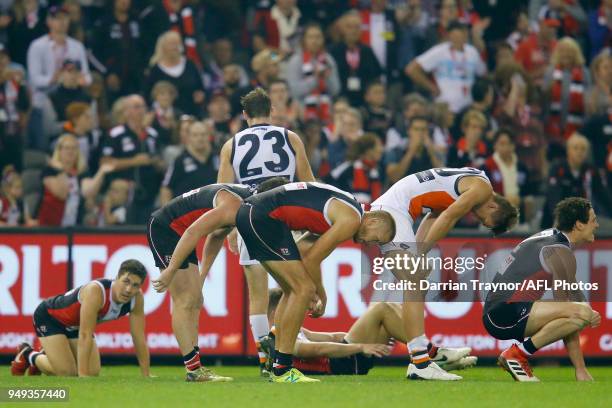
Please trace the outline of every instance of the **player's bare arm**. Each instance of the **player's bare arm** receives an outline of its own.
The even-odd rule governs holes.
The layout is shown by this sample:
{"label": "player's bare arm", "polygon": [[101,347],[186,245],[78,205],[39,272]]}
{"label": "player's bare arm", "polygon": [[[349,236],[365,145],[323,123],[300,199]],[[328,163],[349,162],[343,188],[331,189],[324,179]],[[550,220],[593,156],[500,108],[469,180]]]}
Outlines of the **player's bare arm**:
{"label": "player's bare arm", "polygon": [[233,194],[226,191],[220,190],[217,196],[217,200],[216,207],[201,216],[185,230],[172,254],[170,262],[168,266],[153,283],[154,288],[159,292],[167,290],[175,274],[180,268],[181,264],[194,249],[201,238],[220,228],[234,226],[235,216],[242,201]]}
{"label": "player's bare arm", "polygon": [[302,327],[302,332],[307,339],[314,342],[321,342],[321,341],[341,343],[347,334],[346,332],[322,332],[312,331]]}
{"label": "player's bare arm", "polygon": [[441,212],[431,226],[421,246],[423,253],[427,253],[438,241],[446,236],[460,219],[471,211],[476,207],[486,202],[493,194],[492,188],[489,183],[477,177],[463,178],[460,183],[459,190],[464,189],[458,199],[445,210]]}
{"label": "player's bare arm", "polygon": [[140,367],[141,373],[144,377],[150,377],[150,357],[147,345],[145,331],[144,299],[142,293],[138,292],[135,296],[135,302],[134,309],[129,313],[130,330],[138,362]]}
{"label": "player's bare arm", "polygon": [[332,223],[331,228],[320,237],[308,252],[302,259],[304,265],[307,271],[315,283],[317,294],[321,301],[321,308],[313,313],[313,317],[319,317],[325,312],[326,298],[325,289],[323,288],[320,265],[323,260],[341,243],[352,238],[358,230],[361,223],[360,218],[355,211],[338,200],[333,200],[329,206],[329,216]]}
{"label": "player's bare arm", "polygon": [[217,179],[217,183],[234,183],[235,179],[235,174],[231,162],[231,153],[233,142],[233,137],[224,144],[220,152],[220,161]]}
{"label": "player's bare arm", "polygon": [[312,172],[312,169],[309,163],[302,140],[300,139],[298,135],[291,131],[288,131],[288,138],[291,145],[294,149],[296,154],[296,176],[297,180],[304,182],[311,182],[316,180]]}
{"label": "player's bare arm", "polygon": [[103,303],[103,296],[100,287],[94,283],[90,283],[81,290],[81,302],[80,317],[77,358],[78,377],[86,377],[91,375],[89,364],[90,360],[90,355],[93,349],[94,334],[97,321],[97,315]]}
{"label": "player's bare arm", "polygon": [[336,358],[350,356],[359,353],[363,353],[370,356],[383,357],[390,354],[391,348],[389,345],[379,344],[350,344],[331,342],[308,342],[296,341],[294,352],[294,356],[301,358],[310,358],[323,357]]}

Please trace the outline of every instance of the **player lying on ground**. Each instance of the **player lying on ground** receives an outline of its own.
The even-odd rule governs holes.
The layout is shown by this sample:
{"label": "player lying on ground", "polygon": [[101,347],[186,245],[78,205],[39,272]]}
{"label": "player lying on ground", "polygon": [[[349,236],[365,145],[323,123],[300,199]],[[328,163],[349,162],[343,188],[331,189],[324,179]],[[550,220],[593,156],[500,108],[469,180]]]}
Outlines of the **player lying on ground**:
{"label": "player lying on ground", "polygon": [[[242,130],[226,142],[220,152],[220,161],[217,182],[246,184],[254,188],[259,188],[262,182],[272,177],[283,176],[291,182],[299,181],[306,182],[315,181],[302,141],[297,134],[288,129],[270,125],[274,112],[269,95],[260,86],[241,98],[243,116],[248,124],[248,128]],[[264,268],[255,260],[249,259],[245,246],[234,230],[228,237],[230,251],[240,254],[240,265],[244,267],[249,296],[249,321],[254,339],[257,345],[260,338],[266,336],[270,329],[266,314],[268,295],[268,275]],[[270,374],[263,370],[265,355],[259,351],[261,375]]]}
{"label": "player lying on ground", "polygon": [[[152,214],[148,227],[148,239],[156,264],[162,271],[158,279],[153,281],[154,288],[159,292],[169,289],[173,300],[172,317],[172,326],[185,364],[187,381],[231,381],[230,377],[221,377],[201,365],[198,344],[198,335],[199,315],[203,300],[202,290],[205,278],[221,247],[226,235],[234,225],[236,213],[243,199],[251,195],[252,191],[248,186],[233,184],[213,184],[189,192],[172,200],[162,208]],[[198,241],[207,236],[201,268],[198,272],[198,261],[195,249]],[[288,182],[281,177],[268,180],[260,186],[261,189],[272,188]]]}
{"label": "player lying on ground", "polygon": [[142,375],[149,376],[150,361],[145,334],[144,300],[140,289],[146,277],[146,268],[137,260],[128,260],[121,263],[116,279],[98,279],[63,294],[44,300],[36,309],[33,316],[34,327],[42,347],[41,351],[34,351],[29,344],[23,343],[11,364],[11,374],[16,375],[23,375],[28,368],[30,375],[37,375],[41,372],[48,375],[85,377],[98,375],[101,367],[99,353],[94,336],[96,325],[101,322],[117,319],[129,314],[131,333]]}
{"label": "player lying on ground", "polygon": [[[371,205],[371,210],[382,210],[392,214],[396,227],[396,234],[391,242],[380,246],[381,252],[390,258],[427,254],[432,247],[450,231],[459,220],[470,212],[476,216],[484,226],[488,227],[496,234],[500,234],[510,229],[517,221],[518,211],[503,197],[494,193],[490,183],[484,172],[473,168],[435,168],[407,176],[397,182]],[[406,376],[411,379],[458,380],[462,377],[443,371],[437,364],[432,363],[427,351],[429,340],[425,335],[424,318],[424,303],[425,291],[420,291],[418,281],[427,278],[428,270],[415,271],[400,269],[391,270],[397,278],[416,282],[417,290],[405,291],[402,316],[408,340],[407,344],[411,359]],[[415,235],[413,227],[414,221],[426,213]]]}
{"label": "player lying on ground", "polygon": [[[532,290],[526,287],[524,291],[490,291],[484,304],[483,323],[489,334],[498,339],[514,339],[519,341],[500,354],[497,362],[518,381],[540,381],[533,375],[527,359],[541,348],[563,338],[570,359],[575,368],[575,374],[578,381],[593,380],[586,368],[580,344],[579,332],[588,327],[597,327],[601,322],[600,314],[588,305],[582,292],[558,290],[553,291],[554,301],[534,300],[542,297],[544,290]],[[561,201],[555,208],[555,228],[543,231],[524,240],[515,248],[494,279],[494,283],[521,283],[528,281],[563,281],[576,284],[576,260],[571,248],[594,241],[594,233],[598,226],[596,216],[590,202],[586,199],[574,197]]]}
{"label": "player lying on ground", "polygon": [[[241,205],[236,218],[236,227],[244,242],[250,258],[258,260],[279,284],[284,293],[276,312],[277,332],[274,371],[270,378],[274,382],[302,382],[317,381],[304,376],[300,371],[292,367],[292,356],[296,338],[309,305],[314,296],[319,298],[313,313],[314,317],[321,316],[325,310],[326,296],[321,277],[320,263],[341,243],[350,239],[360,242],[377,244],[387,242],[395,235],[395,226],[390,215],[383,211],[363,212],[362,207],[351,194],[322,183],[291,183],[250,197]],[[320,236],[302,259],[291,232],[304,230]]]}
{"label": "player lying on ground", "polygon": [[[348,332],[314,332],[302,327],[298,334],[293,353],[293,366],[306,374],[356,375],[367,374],[375,362],[375,357],[381,357],[390,354],[392,342],[396,341],[406,342],[401,315],[401,305],[394,303],[374,303],[366,311],[351,327]],[[433,361],[441,362],[446,370],[463,369],[475,365],[478,357],[470,356],[471,348],[449,349],[433,347],[429,351]],[[268,319],[273,325],[275,312],[283,290],[276,288],[269,291],[269,300]],[[273,352],[274,335],[270,334],[269,338],[265,338],[261,341],[268,353]]]}

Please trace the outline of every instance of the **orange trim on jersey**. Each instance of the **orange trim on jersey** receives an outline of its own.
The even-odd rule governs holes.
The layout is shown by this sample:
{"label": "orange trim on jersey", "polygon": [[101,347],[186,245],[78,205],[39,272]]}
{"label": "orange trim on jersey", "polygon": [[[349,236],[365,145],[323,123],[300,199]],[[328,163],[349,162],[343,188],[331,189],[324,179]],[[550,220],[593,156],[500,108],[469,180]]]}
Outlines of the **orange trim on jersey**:
{"label": "orange trim on jersey", "polygon": [[444,191],[430,191],[414,197],[410,200],[409,209],[409,213],[413,220],[416,220],[419,216],[423,214],[423,209],[428,208],[435,212],[442,212],[455,202],[455,199],[448,193]]}

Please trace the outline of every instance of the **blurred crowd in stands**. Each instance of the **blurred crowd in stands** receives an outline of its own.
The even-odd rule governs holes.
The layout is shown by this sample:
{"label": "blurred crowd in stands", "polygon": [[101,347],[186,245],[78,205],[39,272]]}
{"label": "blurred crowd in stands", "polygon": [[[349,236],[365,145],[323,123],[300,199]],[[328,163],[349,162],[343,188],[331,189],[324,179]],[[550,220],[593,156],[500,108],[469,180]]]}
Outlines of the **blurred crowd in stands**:
{"label": "blurred crowd in stands", "polygon": [[[612,0],[75,0],[0,0],[0,226],[100,226],[145,223],[151,211],[180,194],[216,181],[219,150],[226,140],[246,126],[241,114],[240,97],[256,87],[265,87],[273,102],[272,124],[288,127],[301,136],[316,177],[352,193],[365,204],[372,201],[403,176],[433,167],[475,167],[485,169],[496,191],[521,208],[521,231],[551,226],[553,205],[568,195],[592,198],[601,217],[612,216]],[[466,219],[461,226],[475,227],[475,220]]]}

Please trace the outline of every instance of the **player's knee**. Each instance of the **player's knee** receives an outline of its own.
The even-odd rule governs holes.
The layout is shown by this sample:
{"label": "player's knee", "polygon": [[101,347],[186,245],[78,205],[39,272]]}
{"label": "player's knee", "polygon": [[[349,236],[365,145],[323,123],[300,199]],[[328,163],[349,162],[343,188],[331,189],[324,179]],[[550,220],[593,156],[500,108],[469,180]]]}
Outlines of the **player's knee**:
{"label": "player's knee", "polygon": [[185,309],[200,309],[203,303],[203,296],[201,292],[196,293],[192,293],[186,292],[188,293],[182,293],[181,295],[173,296],[172,301],[173,299],[173,307]]}
{"label": "player's knee", "polygon": [[309,280],[303,280],[305,281],[301,281],[295,291],[296,295],[309,299],[313,298],[316,292],[316,290],[315,286],[313,282]]}
{"label": "player's knee", "polygon": [[53,371],[55,371],[54,375],[58,376],[65,377],[73,377],[78,375],[76,367],[67,366],[65,367],[59,367]]}
{"label": "player's knee", "polygon": [[388,303],[384,302],[378,302],[380,303],[375,303],[371,305],[371,310],[377,313],[379,313],[383,314],[388,311],[390,310],[390,306]]}
{"label": "player's knee", "polygon": [[575,303],[571,305],[570,314],[570,319],[574,320],[581,329],[587,326],[591,320],[591,315],[592,317],[593,312],[590,306],[585,304],[579,303]]}

